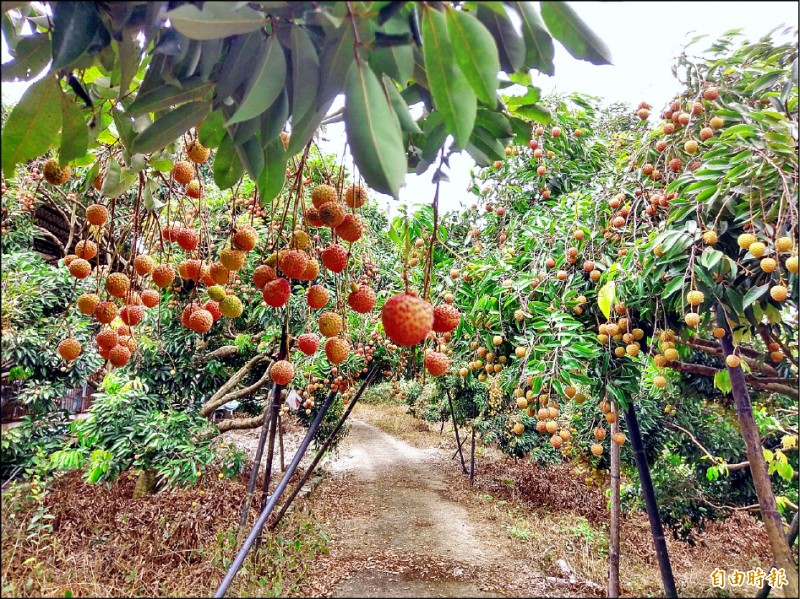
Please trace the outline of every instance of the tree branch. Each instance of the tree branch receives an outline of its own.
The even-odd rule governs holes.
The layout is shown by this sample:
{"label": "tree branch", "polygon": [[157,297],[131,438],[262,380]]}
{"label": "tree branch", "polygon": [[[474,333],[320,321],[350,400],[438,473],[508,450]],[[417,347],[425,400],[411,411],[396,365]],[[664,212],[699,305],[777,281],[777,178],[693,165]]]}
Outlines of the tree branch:
{"label": "tree branch", "polygon": [[[768,377],[762,378],[747,374],[745,377],[745,381],[754,388],[772,393],[782,394],[791,397],[796,397],[797,389],[798,379],[785,379],[778,377]],[[672,363],[668,363],[666,366],[677,371],[704,376],[713,377],[720,371],[714,367],[677,361]]]}
{"label": "tree branch", "polygon": [[222,434],[231,430],[242,430],[258,428],[263,422],[267,407],[258,415],[247,418],[241,418],[225,420],[218,424],[219,433]]}
{"label": "tree branch", "polygon": [[228,380],[203,406],[200,411],[200,415],[204,417],[209,416],[218,406],[227,402],[229,400],[219,401],[220,397],[224,399],[237,384],[257,365],[263,361],[270,359],[262,354],[258,354],[243,366],[233,375]]}
{"label": "tree branch", "polygon": [[[778,376],[777,371],[771,366],[765,363],[763,355],[757,351],[747,348],[739,347],[739,354],[743,361],[745,361],[752,370],[774,377]],[[719,344],[695,337],[685,341],[685,344],[721,359],[726,358]]]}

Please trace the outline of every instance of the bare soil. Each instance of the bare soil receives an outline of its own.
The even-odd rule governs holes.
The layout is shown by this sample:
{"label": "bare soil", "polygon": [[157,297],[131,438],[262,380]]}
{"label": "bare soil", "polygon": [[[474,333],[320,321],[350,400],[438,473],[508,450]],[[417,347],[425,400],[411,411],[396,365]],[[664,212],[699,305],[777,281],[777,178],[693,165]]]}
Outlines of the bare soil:
{"label": "bare soil", "polygon": [[467,507],[448,496],[449,482],[440,470],[441,452],[434,448],[424,449],[416,448],[362,421],[354,420],[337,458],[328,463],[329,478],[320,492],[335,502],[346,502],[346,507],[332,524],[330,554],[317,559],[336,566],[314,568],[320,579],[309,583],[322,595],[338,597],[498,597],[507,595],[511,587],[519,596],[559,596],[558,589],[548,588],[543,575],[530,565],[522,571],[514,566],[514,552],[495,526],[471,514]]}

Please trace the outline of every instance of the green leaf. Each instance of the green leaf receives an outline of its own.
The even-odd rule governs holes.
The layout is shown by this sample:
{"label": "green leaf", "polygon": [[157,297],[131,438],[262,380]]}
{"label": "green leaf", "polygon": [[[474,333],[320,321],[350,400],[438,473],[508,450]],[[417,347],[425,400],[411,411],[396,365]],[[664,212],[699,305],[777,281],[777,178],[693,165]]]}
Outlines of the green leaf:
{"label": "green leaf", "polygon": [[66,93],[61,93],[62,124],[61,143],[59,153],[59,160],[63,164],[86,155],[88,144],[88,128],[81,109]]}
{"label": "green leaf", "polygon": [[284,87],[286,74],[286,61],[283,49],[279,42],[277,35],[271,35],[258,64],[254,70],[255,74],[250,85],[245,93],[241,103],[236,111],[226,124],[227,126],[254,118],[268,109],[278,96]]}
{"label": "green leaf", "polygon": [[382,76],[384,88],[391,102],[392,108],[400,123],[401,129],[405,132],[411,134],[421,134],[422,131],[410,115],[408,107],[405,101],[402,97],[395,84],[388,75],[384,74]]}
{"label": "green leaf", "polygon": [[257,182],[264,168],[264,153],[262,148],[259,143],[257,138],[254,136],[241,144],[234,143],[234,149],[245,169],[252,180]]}
{"label": "green leaf", "polygon": [[2,168],[7,177],[12,175],[15,165],[38,157],[51,148],[56,138],[55,133],[61,129],[61,110],[53,109],[60,104],[62,91],[55,78],[50,75],[32,84],[28,88],[10,114],[2,131]]}
{"label": "green leaf", "polygon": [[760,286],[750,288],[744,296],[742,303],[742,310],[746,309],[767,292],[770,287],[770,282]]}
{"label": "green leaf", "polygon": [[130,189],[130,188],[137,179],[136,175],[122,168],[119,163],[115,158],[110,158],[106,166],[101,193],[106,197],[110,199],[118,197]]}
{"label": "green leaf", "polygon": [[146,129],[137,135],[131,145],[130,152],[146,154],[163,148],[174,141],[184,133],[199,123],[208,112],[210,107],[207,102],[192,102],[181,106],[159,118]]}
{"label": "green leaf", "polygon": [[244,172],[244,168],[236,155],[230,135],[225,135],[220,143],[214,158],[214,181],[220,189],[227,189],[236,185]]}
{"label": "green leaf", "polygon": [[215,148],[219,146],[225,133],[224,124],[224,116],[220,110],[215,110],[206,117],[198,129],[198,137],[201,144],[208,148]]}
{"label": "green leaf", "polygon": [[198,77],[194,77],[181,82],[182,87],[178,88],[172,85],[165,84],[137,96],[127,109],[128,114],[136,115],[165,110],[177,105],[192,101],[200,100],[213,89],[214,84],[210,82],[204,82]]}
{"label": "green leaf", "polygon": [[175,29],[190,39],[207,40],[254,32],[266,26],[267,21],[262,14],[247,6],[238,6],[228,2],[210,1],[204,3],[202,11],[192,4],[184,4],[166,13],[166,17]]}
{"label": "green leaf", "polygon": [[3,64],[1,69],[2,81],[29,81],[37,77],[47,65],[51,57],[51,48],[48,35],[36,33],[36,34],[20,38],[17,45],[14,60]]}
{"label": "green leaf", "polygon": [[292,93],[291,112],[293,120],[298,120],[308,112],[316,110],[315,102],[319,84],[319,58],[312,42],[305,30],[296,25],[292,25],[289,37],[289,47],[291,54],[291,73]]}
{"label": "green leaf", "polygon": [[474,124],[477,108],[477,97],[456,63],[448,33],[445,17],[441,13],[426,6],[424,10],[422,26],[424,61],[430,89],[436,108],[441,112],[447,131],[453,135],[457,149],[463,149],[469,140]]}
{"label": "green leaf", "polygon": [[549,124],[552,120],[552,116],[548,108],[539,104],[534,104],[532,105],[528,105],[520,106],[514,109],[509,110],[514,114],[542,124]]}
{"label": "green leaf", "polygon": [[344,23],[340,29],[337,37],[327,39],[320,56],[321,70],[321,82],[319,90],[318,108],[334,98],[340,92],[353,60],[353,50],[355,41],[350,23]]}
{"label": "green leaf", "polygon": [[[411,76],[414,64],[413,49],[412,44],[383,47],[375,47],[369,54],[368,61],[377,74],[386,74],[405,87]],[[402,34],[410,31],[407,20],[401,17],[390,19],[383,27],[384,31],[388,34]]]}
{"label": "green leaf", "polygon": [[550,32],[567,50],[575,58],[586,61],[597,65],[612,64],[611,53],[605,44],[578,16],[571,7],[564,2],[556,1],[540,2],[541,15]]}
{"label": "green leaf", "polygon": [[603,314],[608,320],[611,308],[615,301],[615,281],[609,281],[597,292],[597,298],[598,306]]}
{"label": "green leaf", "polygon": [[507,73],[512,73],[520,70],[524,63],[525,57],[525,42],[518,34],[508,14],[506,5],[501,3],[502,10],[491,10],[484,4],[480,4],[476,12],[477,17],[491,33],[495,41],[498,52],[501,67]]}
{"label": "green leaf", "polygon": [[335,98],[331,98],[315,112],[308,113],[297,123],[292,123],[292,127],[289,145],[287,150],[290,156],[292,156],[302,149],[312,138],[314,134],[325,117],[334,99]]}
{"label": "green leaf", "polygon": [[285,183],[286,163],[288,156],[284,148],[282,140],[277,139],[266,145],[264,152],[265,166],[262,170],[257,182],[259,193],[259,199],[262,206],[279,196]]}
{"label": "green leaf", "polygon": [[485,167],[497,160],[502,160],[505,156],[504,147],[497,137],[481,126],[476,126],[473,130],[470,140],[466,148],[469,153],[475,160],[478,165]]}
{"label": "green leaf", "polygon": [[468,13],[447,7],[446,12],[447,27],[453,50],[462,72],[479,99],[486,104],[493,106],[497,103],[498,74],[500,66],[497,48],[491,34],[482,23]]}
{"label": "green leaf", "polygon": [[140,55],[140,48],[133,38],[130,31],[124,30],[121,33],[122,39],[118,44],[119,66],[120,70],[119,93],[119,99],[124,98],[129,92],[129,86],[139,67]]}
{"label": "green leaf", "polygon": [[260,123],[261,141],[263,147],[278,138],[284,127],[289,116],[289,104],[288,95],[284,89],[277,99],[268,110],[261,115]]}
{"label": "green leaf", "polygon": [[522,31],[526,46],[525,63],[527,67],[534,68],[543,73],[550,76],[554,75],[554,46],[552,38],[546,29],[532,2],[517,1],[512,3],[519,14],[522,24]]}
{"label": "green leaf", "polygon": [[344,117],[347,136],[356,165],[363,175],[367,183],[377,191],[390,194],[397,199],[407,168],[407,161],[399,123],[376,76],[366,63],[352,65],[346,81],[346,95]]}
{"label": "green leaf", "polygon": [[260,31],[243,36],[239,36],[234,39],[219,71],[216,93],[218,100],[224,100],[231,96],[240,86],[253,75],[253,60],[255,55],[260,55],[265,41]]}
{"label": "green leaf", "polygon": [[53,64],[52,62],[51,71],[55,71],[69,66],[88,50],[98,29],[103,26],[94,2],[56,2],[53,8],[53,29],[51,37]]}

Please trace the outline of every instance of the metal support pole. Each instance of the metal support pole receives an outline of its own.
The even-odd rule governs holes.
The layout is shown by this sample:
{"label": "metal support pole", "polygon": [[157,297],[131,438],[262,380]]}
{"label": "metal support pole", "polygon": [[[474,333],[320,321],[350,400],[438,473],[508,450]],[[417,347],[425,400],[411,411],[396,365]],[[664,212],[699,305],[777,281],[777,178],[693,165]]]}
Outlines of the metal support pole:
{"label": "metal support pole", "polygon": [[313,439],[324,417],[331,405],[337,392],[331,391],[321,407],[288,468],[260,515],[252,530],[246,539],[214,595],[214,599],[218,599],[224,596],[256,540],[260,535],[264,525],[271,514]]}

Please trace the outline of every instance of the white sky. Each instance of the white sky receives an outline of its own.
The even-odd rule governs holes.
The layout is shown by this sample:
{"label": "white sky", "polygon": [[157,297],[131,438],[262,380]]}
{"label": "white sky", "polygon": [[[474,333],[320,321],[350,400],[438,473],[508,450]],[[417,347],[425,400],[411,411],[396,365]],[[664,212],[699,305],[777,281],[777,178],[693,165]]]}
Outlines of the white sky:
{"label": "white sky", "polygon": [[[729,29],[740,28],[749,39],[757,39],[778,26],[797,26],[799,3],[795,2],[751,2],[573,2],[573,8],[610,49],[614,62],[614,66],[597,66],[573,59],[556,41],[555,76],[549,77],[534,72],[534,84],[541,86],[544,95],[553,92],[568,93],[577,91],[603,98],[610,103],[619,101],[631,104],[632,111],[640,101],[649,101],[657,110],[679,90],[670,68],[685,42],[695,35],[709,36],[692,48],[697,53],[703,51],[720,35]],[[467,192],[473,160],[464,154],[451,158],[450,182],[442,183],[439,205],[445,210],[454,210],[472,203],[472,196]],[[407,174],[405,187],[400,191],[400,201],[409,204],[430,202],[435,189],[431,182],[432,168],[422,176]],[[321,145],[323,150],[341,156],[344,138],[343,123],[329,125]],[[2,97],[7,102],[16,102],[27,87],[26,83],[2,83]],[[378,201],[396,215],[396,203],[387,196],[378,196]],[[10,57],[3,42],[2,61],[6,62]]]}

